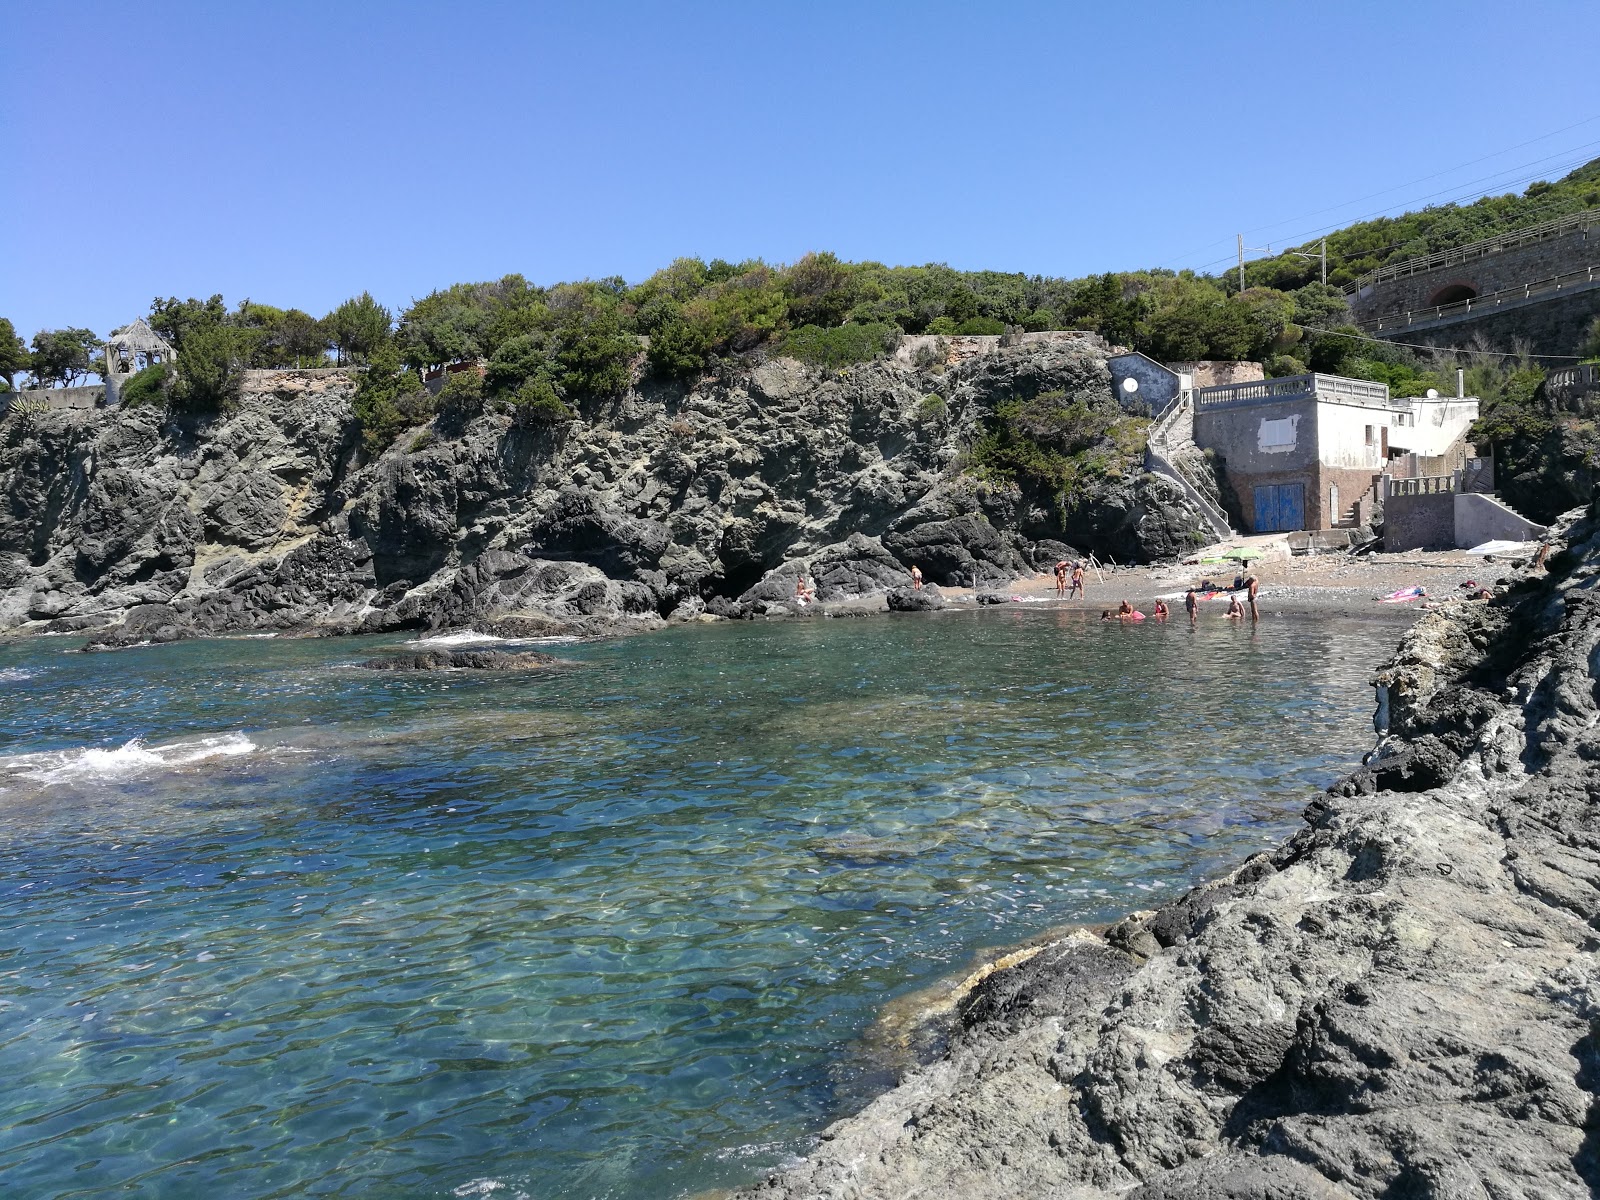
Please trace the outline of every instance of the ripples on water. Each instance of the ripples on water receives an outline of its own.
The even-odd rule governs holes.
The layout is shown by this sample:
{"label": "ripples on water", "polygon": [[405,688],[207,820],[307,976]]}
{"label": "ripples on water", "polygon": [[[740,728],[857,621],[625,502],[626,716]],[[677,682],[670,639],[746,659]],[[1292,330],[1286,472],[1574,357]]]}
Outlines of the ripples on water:
{"label": "ripples on water", "polygon": [[976,950],[1151,905],[1290,831],[1310,793],[1347,767],[1370,740],[1368,674],[1394,640],[1395,626],[1337,620],[1105,628],[1072,613],[1007,612],[698,628],[559,650],[582,669],[512,676],[366,674],[349,664],[394,641],[214,640],[89,657],[52,640],[0,649],[0,1069],[0,1195],[58,1199],[112,1194],[166,1196],[665,1196],[750,1180],[881,1084],[856,1043],[888,1001],[969,965]]}

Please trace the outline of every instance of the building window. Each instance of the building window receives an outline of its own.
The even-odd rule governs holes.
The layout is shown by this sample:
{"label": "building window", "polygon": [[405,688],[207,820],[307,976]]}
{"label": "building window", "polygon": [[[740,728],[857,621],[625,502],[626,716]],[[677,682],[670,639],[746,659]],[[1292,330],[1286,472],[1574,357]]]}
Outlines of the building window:
{"label": "building window", "polygon": [[1264,419],[1260,422],[1259,433],[1259,447],[1264,450],[1278,448],[1293,447],[1296,443],[1295,419],[1291,418],[1275,419]]}
{"label": "building window", "polygon": [[1369,424],[1364,427],[1365,433],[1365,444],[1370,447],[1375,444],[1374,433],[1374,426]]}

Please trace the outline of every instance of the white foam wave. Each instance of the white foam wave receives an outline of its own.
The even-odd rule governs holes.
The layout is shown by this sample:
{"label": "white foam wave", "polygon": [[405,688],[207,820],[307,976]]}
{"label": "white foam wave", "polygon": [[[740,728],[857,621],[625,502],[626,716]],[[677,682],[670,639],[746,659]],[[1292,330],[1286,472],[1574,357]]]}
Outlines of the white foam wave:
{"label": "white foam wave", "polygon": [[420,638],[403,643],[408,646],[433,647],[473,644],[505,643],[508,639],[471,630],[465,630],[452,633]]}
{"label": "white foam wave", "polygon": [[430,648],[469,645],[498,645],[515,646],[561,644],[577,642],[583,640],[575,635],[555,635],[519,638],[508,638],[467,630],[453,633],[421,638],[405,642],[405,646]]}
{"label": "white foam wave", "polygon": [[35,677],[36,672],[22,668],[0,668],[0,683],[19,682]]}
{"label": "white foam wave", "polygon": [[213,758],[237,756],[254,752],[258,747],[241,731],[151,747],[137,738],[119,747],[83,747],[0,758],[0,778],[24,779],[42,783],[56,783],[125,777],[153,771],[170,770]]}

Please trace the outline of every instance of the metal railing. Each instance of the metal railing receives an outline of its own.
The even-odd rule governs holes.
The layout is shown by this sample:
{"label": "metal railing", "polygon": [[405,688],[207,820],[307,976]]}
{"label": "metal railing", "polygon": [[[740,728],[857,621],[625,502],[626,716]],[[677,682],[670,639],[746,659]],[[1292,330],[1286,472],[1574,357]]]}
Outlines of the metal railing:
{"label": "metal railing", "polygon": [[1371,407],[1391,407],[1388,385],[1317,373],[1244,383],[1220,385],[1199,389],[1195,392],[1196,411],[1227,407],[1266,403],[1313,396]]}
{"label": "metal railing", "polygon": [[1469,261],[1501,252],[1518,245],[1543,240],[1575,230],[1587,231],[1600,223],[1600,209],[1587,209],[1579,212],[1429,255],[1378,267],[1343,288],[1344,294],[1351,297],[1370,285]]}
{"label": "metal railing", "polygon": [[1187,414],[1192,414],[1194,392],[1185,388],[1158,416],[1148,431],[1145,455],[1145,470],[1160,474],[1174,481],[1203,516],[1216,538],[1225,539],[1232,536],[1233,531],[1224,511],[1202,491],[1173,460],[1168,437],[1174,425]]}
{"label": "metal railing", "polygon": [[1373,318],[1359,325],[1366,333],[1405,328],[1416,324],[1451,318],[1523,301],[1564,290],[1600,283],[1600,265],[1593,265],[1546,279],[1448,304],[1407,312],[1399,316]]}

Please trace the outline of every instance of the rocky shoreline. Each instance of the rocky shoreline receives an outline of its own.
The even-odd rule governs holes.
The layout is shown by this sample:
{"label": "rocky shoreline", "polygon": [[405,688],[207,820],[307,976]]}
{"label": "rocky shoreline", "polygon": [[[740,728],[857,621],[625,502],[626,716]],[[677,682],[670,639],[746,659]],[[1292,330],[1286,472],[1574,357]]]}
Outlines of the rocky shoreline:
{"label": "rocky shoreline", "polygon": [[885,601],[917,565],[931,584],[995,587],[1039,570],[1063,555],[1092,550],[1126,561],[1168,560],[1204,541],[1205,522],[1170,479],[1146,473],[1134,444],[1105,450],[1067,507],[967,470],[999,407],[1045,394],[1127,418],[1111,390],[1106,346],[1090,337],[1008,347],[976,360],[916,364],[885,359],[830,371],[782,358],[727,365],[688,387],[639,376],[622,396],[582,402],[570,422],[533,426],[487,400],[475,411],[443,411],[376,452],[363,441],[359,371],[249,371],[239,403],[211,417],[179,416],[154,407],[7,413],[0,421],[0,476],[8,484],[0,515],[0,633],[84,633],[105,648],[209,634],[270,631],[340,634],[471,627],[508,636],[591,635],[659,627],[666,620],[780,614],[794,603],[796,575],[806,574],[820,603],[842,611]]}
{"label": "rocky shoreline", "polygon": [[1600,1185],[1600,968],[1594,957],[1600,905],[1600,696],[1600,506],[1565,518],[1547,576],[1518,569],[1494,601],[1450,605],[1420,618],[1378,677],[1386,695],[1390,728],[1361,767],[1310,805],[1300,834],[1155,912],[1134,914],[1099,935],[1077,933],[982,978],[959,1004],[946,1052],[858,1113],[831,1126],[806,1161],[738,1194],[746,1199],[947,1197],[1178,1198],[1582,1197]]}

